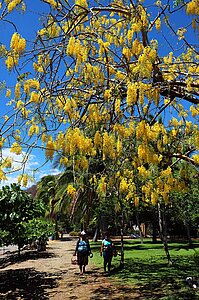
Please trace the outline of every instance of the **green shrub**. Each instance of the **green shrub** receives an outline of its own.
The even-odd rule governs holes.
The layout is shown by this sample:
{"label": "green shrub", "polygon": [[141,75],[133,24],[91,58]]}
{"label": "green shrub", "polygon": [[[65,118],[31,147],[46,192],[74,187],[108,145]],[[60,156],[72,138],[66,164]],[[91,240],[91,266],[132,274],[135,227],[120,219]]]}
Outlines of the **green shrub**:
{"label": "green shrub", "polygon": [[69,234],[69,236],[79,236],[79,232],[73,231],[72,230]]}

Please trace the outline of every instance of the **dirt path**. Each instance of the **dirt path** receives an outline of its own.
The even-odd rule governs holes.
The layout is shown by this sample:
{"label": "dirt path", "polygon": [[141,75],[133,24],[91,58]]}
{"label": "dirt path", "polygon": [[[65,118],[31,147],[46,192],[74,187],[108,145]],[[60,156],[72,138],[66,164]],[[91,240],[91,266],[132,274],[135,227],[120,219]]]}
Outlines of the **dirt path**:
{"label": "dirt path", "polygon": [[110,278],[104,276],[101,270],[89,264],[87,268],[87,272],[84,276],[80,276],[78,270],[78,266],[71,264],[71,258],[75,248],[76,240],[65,237],[64,241],[49,241],[46,252],[38,253],[35,251],[26,251],[18,261],[14,256],[0,258],[0,299],[12,299],[41,300],[47,299],[60,300],[62,299],[67,300],[77,299],[82,300],[123,299],[127,300],[134,299],[144,299],[135,291],[129,287],[114,284]]}

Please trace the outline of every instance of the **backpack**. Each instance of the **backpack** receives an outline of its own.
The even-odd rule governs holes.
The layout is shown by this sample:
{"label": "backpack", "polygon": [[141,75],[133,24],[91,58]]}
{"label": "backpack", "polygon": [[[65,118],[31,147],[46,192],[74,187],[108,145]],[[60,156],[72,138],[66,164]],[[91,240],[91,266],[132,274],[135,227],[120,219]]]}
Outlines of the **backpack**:
{"label": "backpack", "polygon": [[78,247],[77,248],[78,252],[84,253],[88,252],[88,245],[86,241],[79,241],[78,243]]}
{"label": "backpack", "polygon": [[105,251],[112,252],[113,250],[112,246],[112,242],[109,240],[104,239],[102,242],[103,244],[103,251]]}

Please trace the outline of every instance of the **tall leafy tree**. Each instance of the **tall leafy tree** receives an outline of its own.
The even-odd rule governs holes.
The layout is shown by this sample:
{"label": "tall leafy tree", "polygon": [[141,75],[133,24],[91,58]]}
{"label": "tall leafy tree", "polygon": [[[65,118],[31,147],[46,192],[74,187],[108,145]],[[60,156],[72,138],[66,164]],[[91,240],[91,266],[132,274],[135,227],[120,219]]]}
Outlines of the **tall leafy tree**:
{"label": "tall leafy tree", "polygon": [[[45,0],[50,12],[44,16],[41,27],[32,43],[33,47],[29,46],[21,34],[15,31],[11,37],[9,47],[1,45],[1,55],[9,72],[16,70],[19,74],[13,92],[14,96],[10,104],[15,112],[5,116],[1,126],[1,147],[9,146],[11,152],[21,155],[23,147],[27,148],[25,159],[33,147],[41,147],[46,149],[46,159],[52,159],[56,153],[60,153],[60,164],[73,169],[73,183],[69,185],[67,193],[72,199],[79,188],[84,189],[85,182],[81,178],[86,176],[93,189],[101,198],[110,194],[117,198],[121,205],[126,201],[132,201],[136,205],[149,201],[154,205],[160,202],[169,203],[171,191],[187,192],[186,181],[174,175],[174,167],[181,159],[197,166],[199,162],[198,150],[199,146],[198,117],[199,94],[198,89],[198,48],[191,38],[197,32],[198,14],[197,1],[157,1],[147,2],[127,0],[95,1],[78,0],[72,1],[56,0]],[[24,1],[3,1],[1,20],[5,20],[17,6],[23,8]],[[2,159],[0,177],[5,180],[6,168],[12,167],[12,163],[8,157]],[[27,174],[22,173],[21,180],[24,185],[27,181]],[[104,166],[91,172],[90,165]],[[12,92],[8,88],[7,97]],[[23,159],[22,166],[28,161]]]}

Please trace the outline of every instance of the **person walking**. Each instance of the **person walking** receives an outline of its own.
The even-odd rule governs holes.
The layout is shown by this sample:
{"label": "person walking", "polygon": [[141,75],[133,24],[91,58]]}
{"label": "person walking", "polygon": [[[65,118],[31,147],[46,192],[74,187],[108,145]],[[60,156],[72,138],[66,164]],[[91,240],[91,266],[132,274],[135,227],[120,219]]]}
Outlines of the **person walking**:
{"label": "person walking", "polygon": [[80,234],[79,240],[77,242],[75,251],[74,255],[78,256],[77,257],[77,263],[79,267],[80,273],[80,275],[84,274],[86,271],[86,267],[88,264],[88,256],[90,256],[92,255],[90,247],[89,240],[88,239],[85,231],[82,231]]}
{"label": "person walking", "polygon": [[102,239],[102,243],[100,251],[100,255],[103,256],[103,261],[104,273],[107,273],[107,266],[108,268],[108,274],[110,274],[111,264],[113,256],[114,255],[116,254],[116,250],[114,244],[111,240],[109,234],[106,234],[103,240]]}

